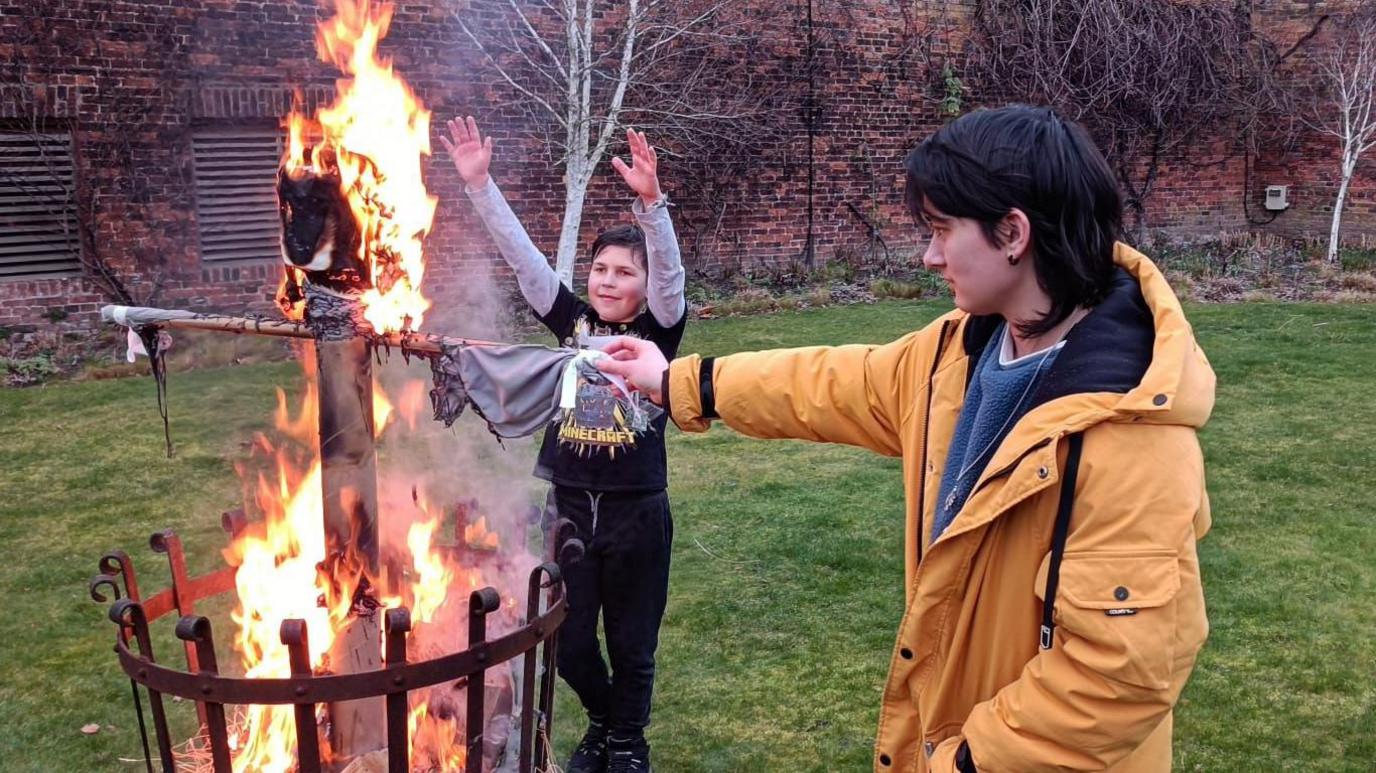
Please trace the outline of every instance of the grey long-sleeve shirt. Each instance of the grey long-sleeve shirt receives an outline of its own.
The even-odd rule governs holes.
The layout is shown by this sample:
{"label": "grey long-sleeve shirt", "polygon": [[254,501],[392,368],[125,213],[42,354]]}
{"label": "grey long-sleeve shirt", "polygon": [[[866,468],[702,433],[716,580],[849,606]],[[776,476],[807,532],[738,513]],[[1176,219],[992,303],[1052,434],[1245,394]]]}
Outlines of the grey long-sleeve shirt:
{"label": "grey long-sleeve shirt", "polygon": [[[525,300],[541,316],[548,314],[558,295],[559,277],[547,258],[534,244],[494,182],[490,179],[485,186],[475,190],[465,187],[468,196],[503,257],[514,272]],[[686,308],[684,292],[685,276],[679,247],[671,218],[666,207],[654,207],[647,210],[638,198],[632,203],[632,211],[646,238],[647,264],[647,306],[660,326],[673,327],[682,317]]]}

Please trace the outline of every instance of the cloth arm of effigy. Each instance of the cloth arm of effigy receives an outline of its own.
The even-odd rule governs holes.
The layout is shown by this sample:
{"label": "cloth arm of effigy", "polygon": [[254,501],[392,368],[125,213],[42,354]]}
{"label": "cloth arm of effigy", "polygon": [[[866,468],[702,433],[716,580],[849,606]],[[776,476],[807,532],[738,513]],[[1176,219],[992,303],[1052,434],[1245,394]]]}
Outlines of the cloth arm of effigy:
{"label": "cloth arm of effigy", "polygon": [[436,386],[432,393],[436,419],[451,425],[466,405],[472,405],[497,436],[505,438],[525,437],[542,430],[546,425],[574,407],[575,391],[580,380],[614,384],[629,413],[637,419],[636,426],[642,426],[657,413],[642,394],[631,392],[622,379],[601,374],[593,363],[605,354],[597,350],[554,349],[531,345],[451,347],[431,364]]}
{"label": "cloth arm of effigy", "polygon": [[[577,355],[573,349],[553,349],[537,346],[513,345],[486,347],[457,347],[446,352],[433,365],[436,387],[431,397],[436,400],[436,418],[450,424],[462,411],[464,403],[471,404],[500,438],[524,437],[543,429],[554,417],[559,408],[561,385],[566,365]],[[448,398],[447,411],[441,411],[441,398]]]}
{"label": "cloth arm of effigy", "polygon": [[135,328],[176,320],[193,318],[199,316],[196,312],[181,310],[172,310],[130,306],[107,305],[101,308],[101,314],[103,321],[116,323],[126,327]]}

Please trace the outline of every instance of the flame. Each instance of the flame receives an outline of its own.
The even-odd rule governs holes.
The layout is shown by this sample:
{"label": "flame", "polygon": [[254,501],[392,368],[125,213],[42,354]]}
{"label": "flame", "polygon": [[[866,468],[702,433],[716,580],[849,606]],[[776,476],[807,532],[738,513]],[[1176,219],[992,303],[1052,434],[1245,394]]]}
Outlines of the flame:
{"label": "flame", "polygon": [[304,444],[315,445],[319,422],[319,408],[318,391],[313,376],[315,371],[309,368],[305,371],[309,374],[300,411],[294,420],[291,416],[284,390],[277,388],[277,407],[274,423],[277,429],[288,436]]}
{"label": "flame", "polygon": [[[430,155],[429,114],[406,83],[393,72],[391,59],[378,57],[377,44],[387,33],[393,6],[371,0],[335,0],[336,16],[317,27],[317,53],[348,76],[337,81],[338,96],[333,105],[320,109],[315,116],[322,136],[321,144],[311,156],[313,171],[320,173],[324,148],[331,148],[343,191],[363,236],[359,258],[369,267],[371,286],[363,292],[364,316],[379,333],[419,329],[430,302],[420,293],[425,267],[421,241],[431,228],[437,200],[427,192],[422,179],[422,157]],[[305,118],[295,113],[288,120],[289,136],[284,164],[290,175],[305,165]]]}
{"label": "flame", "polygon": [[499,545],[498,533],[488,530],[485,516],[480,516],[475,523],[466,525],[464,529],[464,540],[468,547],[487,550],[496,550]]}
{"label": "flame", "polygon": [[[284,119],[283,124],[288,131],[288,137],[281,162],[282,166],[290,176],[298,177],[305,173],[304,160],[306,145],[306,120],[294,107],[292,112]],[[306,276],[303,271],[293,266],[284,264],[284,272],[274,297],[276,303],[288,319],[295,321],[305,320],[305,304],[301,289]],[[299,91],[294,104],[299,104],[301,100]]]}
{"label": "flame", "polygon": [[[338,623],[331,611],[317,603],[323,589],[318,586],[317,565],[325,559],[319,460],[313,460],[307,472],[300,474],[280,455],[276,480],[260,477],[256,499],[265,514],[264,528],[240,535],[226,552],[230,562],[237,565],[236,582],[239,604],[231,615],[238,627],[234,645],[242,655],[245,676],[261,678],[289,676],[290,670],[287,647],[280,643],[280,625],[285,619],[305,619],[312,666],[317,665],[330,646]],[[234,765],[234,771],[290,771],[294,766],[294,721],[291,706],[249,706],[240,727]]]}
{"label": "flame", "polygon": [[[284,391],[278,390],[273,426],[285,440],[280,444],[260,434],[253,447],[271,456],[272,469],[256,477],[250,496],[264,519],[240,534],[225,551],[225,558],[239,569],[236,573],[235,643],[246,677],[281,678],[291,674],[287,647],[280,643],[280,625],[286,618],[306,620],[311,668],[325,668],[332,643],[351,621],[355,590],[366,577],[356,554],[331,555],[324,528],[321,461],[318,456],[319,393],[309,358],[304,369],[308,377],[299,407],[292,408]],[[374,587],[384,607],[409,606],[414,627],[412,641],[433,649],[435,641],[453,642],[452,627],[462,624],[465,604],[445,605],[451,597],[461,599],[483,583],[478,569],[459,565],[457,554],[436,543],[446,512],[430,504],[418,486],[411,493],[416,509],[405,539],[410,563],[406,574],[388,587]],[[245,706],[232,738],[234,771],[287,772],[295,769],[295,720],[290,706]],[[465,758],[460,723],[452,708],[435,710],[424,691],[413,695],[410,728],[413,757],[422,769],[461,770]],[[497,534],[489,529],[484,515],[463,530],[467,543],[496,550]],[[395,414],[381,389],[376,389],[379,427]]]}
{"label": "flame", "polygon": [[288,138],[281,163],[287,170],[289,174],[298,175],[304,172],[306,142],[305,137],[307,130],[307,120],[298,110],[298,106],[294,104],[293,111],[284,119],[283,123],[288,132]]}
{"label": "flame", "polygon": [[412,590],[413,600],[411,610],[413,623],[429,622],[446,600],[449,587],[454,575],[453,571],[439,554],[432,550],[431,541],[439,523],[439,517],[412,524],[408,532],[407,543],[411,553],[416,577]]}
{"label": "flame", "polygon": [[[300,405],[293,411],[284,392],[278,390],[274,424],[277,432],[292,442],[279,445],[261,434],[255,441],[255,448],[272,456],[273,470],[257,476],[251,497],[264,518],[240,534],[225,551],[225,558],[236,567],[237,606],[232,615],[236,625],[235,648],[240,653],[245,677],[280,678],[291,674],[287,648],[279,642],[281,621],[296,618],[306,621],[312,669],[328,668],[328,653],[336,637],[350,624],[355,591],[364,579],[362,564],[353,554],[331,555],[324,528],[320,459],[316,456],[319,407],[313,367],[305,368],[309,377]],[[436,641],[451,642],[453,626],[462,624],[465,604],[445,605],[451,596],[460,599],[483,583],[479,570],[457,564],[457,554],[436,543],[445,518],[443,509],[431,506],[419,487],[412,490],[416,520],[405,535],[410,569],[389,588],[376,588],[382,607],[409,606],[413,626],[412,643],[433,649]],[[245,706],[231,737],[233,771],[287,772],[295,769],[295,719],[290,706]],[[461,720],[450,706],[436,710],[425,691],[412,695],[409,735],[417,770],[461,770],[465,760]],[[489,529],[484,515],[463,530],[467,542],[496,550],[497,534]],[[306,462],[293,461],[309,448]],[[321,752],[332,754],[326,742]]]}
{"label": "flame", "polygon": [[289,320],[296,321],[304,321],[305,313],[305,307],[304,298],[294,296],[289,289],[293,287],[300,289],[303,281],[304,272],[294,267],[284,265],[284,272],[283,277],[275,293],[275,302]]}
{"label": "flame", "polygon": [[408,718],[408,735],[411,745],[410,759],[412,768],[422,770],[459,771],[466,767],[466,750],[460,738],[461,732],[457,718],[443,718],[433,715],[427,702],[423,702],[411,709]]}
{"label": "flame", "polygon": [[[288,650],[280,641],[280,626],[285,619],[305,620],[312,669],[320,666],[338,631],[346,624],[361,572],[337,570],[332,578],[320,570],[326,563],[328,548],[324,529],[321,463],[318,454],[319,398],[313,354],[308,350],[302,367],[307,379],[298,410],[293,414],[284,391],[278,388],[274,425],[278,434],[293,442],[281,445],[259,434],[253,447],[272,458],[272,471],[258,476],[250,494],[263,520],[239,535],[224,551],[226,560],[237,568],[235,579],[238,603],[231,616],[236,625],[234,645],[241,657],[245,677],[278,678],[291,675]],[[295,729],[291,706],[246,706],[233,739],[235,771],[289,771],[295,768]],[[350,561],[330,561],[337,567],[349,567]]]}
{"label": "flame", "polygon": [[[276,431],[295,443],[279,445],[260,436],[253,447],[273,456],[273,469],[257,477],[251,493],[263,520],[238,536],[224,552],[236,572],[235,642],[246,677],[279,678],[290,675],[288,652],[278,637],[283,619],[306,620],[312,669],[321,669],[336,636],[348,625],[358,584],[367,579],[384,606],[409,605],[416,634],[426,626],[449,646],[448,626],[461,622],[465,604],[445,605],[452,591],[457,599],[482,583],[478,571],[456,565],[454,553],[434,544],[444,511],[432,511],[418,494],[419,519],[408,529],[409,571],[386,588],[365,577],[356,555],[330,555],[324,528],[318,431],[320,409],[314,362],[306,361],[308,383],[294,413],[280,390],[275,418]],[[431,153],[428,112],[377,49],[392,19],[392,5],[371,0],[334,0],[335,16],[317,26],[318,56],[341,71],[335,102],[310,116],[295,107],[286,121],[282,168],[287,175],[336,175],[362,237],[359,257],[368,270],[368,286],[362,293],[363,315],[378,333],[419,329],[430,304],[420,292],[425,269],[422,241],[431,229],[436,203],[423,184],[422,161]],[[247,706],[233,739],[233,770],[278,773],[296,769],[294,717],[290,706]],[[414,695],[409,724],[413,768],[462,770],[466,759],[459,719]],[[372,410],[376,437],[400,414],[412,428],[426,403],[425,384],[416,380],[406,385],[396,403],[375,383]],[[279,303],[292,319],[302,319],[305,306],[287,292],[305,279],[304,272],[288,267],[278,294]],[[496,535],[480,520],[473,540],[496,549]]]}
{"label": "flame", "polygon": [[373,433],[375,438],[380,437],[393,417],[394,413],[394,407],[380,384],[375,382],[373,386]]}
{"label": "flame", "polygon": [[406,382],[398,402],[398,410],[410,430],[415,430],[417,426],[417,421],[429,403],[428,391],[424,382],[418,379],[413,379]]}

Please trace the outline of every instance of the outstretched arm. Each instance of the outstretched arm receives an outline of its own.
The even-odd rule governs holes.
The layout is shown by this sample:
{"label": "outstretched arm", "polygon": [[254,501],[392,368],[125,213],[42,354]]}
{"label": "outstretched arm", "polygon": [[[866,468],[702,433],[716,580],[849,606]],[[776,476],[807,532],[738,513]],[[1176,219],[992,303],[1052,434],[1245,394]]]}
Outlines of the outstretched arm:
{"label": "outstretched arm", "polygon": [[787,438],[848,444],[895,456],[903,452],[899,429],[904,405],[910,403],[912,385],[905,380],[914,358],[929,356],[939,332],[930,327],[883,346],[859,345],[748,352],[707,360],[691,354],[669,363],[651,342],[622,337],[603,350],[612,356],[595,364],[601,370],[619,375],[668,410],[677,426],[688,431],[702,431],[717,417],[740,433],[759,438]]}
{"label": "outstretched arm", "polygon": [[471,116],[463,120],[451,120],[446,123],[450,136],[440,138],[465,184],[466,192],[503,258],[514,272],[526,302],[541,316],[548,314],[557,298],[560,282],[546,257],[534,244],[488,173],[492,152],[492,138],[481,136],[475,120]]}
{"label": "outstretched arm", "polygon": [[627,139],[633,162],[629,165],[619,158],[612,158],[612,165],[638,197],[632,204],[632,210],[646,237],[648,275],[647,284],[647,304],[656,321],[663,327],[671,327],[679,322],[686,310],[684,293],[685,277],[677,237],[662,194],[657,175],[657,155],[643,133],[628,128]]}

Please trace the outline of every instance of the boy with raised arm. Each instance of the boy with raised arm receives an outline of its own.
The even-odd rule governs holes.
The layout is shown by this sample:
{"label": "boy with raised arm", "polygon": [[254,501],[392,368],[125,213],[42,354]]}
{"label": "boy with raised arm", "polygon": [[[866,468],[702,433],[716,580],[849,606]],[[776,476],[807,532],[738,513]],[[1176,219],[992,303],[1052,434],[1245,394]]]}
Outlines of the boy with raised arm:
{"label": "boy with raised arm", "polygon": [[[557,670],[578,696],[588,714],[589,728],[565,769],[569,773],[638,773],[651,770],[644,729],[649,723],[658,633],[666,602],[673,526],[666,492],[665,415],[651,421],[648,432],[634,433],[618,420],[611,386],[584,382],[579,384],[577,406],[567,419],[546,429],[535,474],[552,484],[551,499],[560,517],[572,521],[587,548],[583,560],[564,568],[569,614],[561,631]],[[658,179],[656,154],[642,133],[627,130],[632,164],[615,157],[612,164],[635,194],[631,209],[636,223],[614,226],[598,234],[591,248],[586,302],[561,282],[543,253],[533,243],[489,175],[493,142],[481,135],[474,118],[448,121],[450,136],[441,138],[483,223],[518,280],[524,298],[538,318],[565,347],[596,347],[603,336],[631,336],[651,343],[668,358],[676,355],[686,321],[683,269],[676,237]],[[611,672],[602,658],[597,633],[599,611],[603,618]]]}

